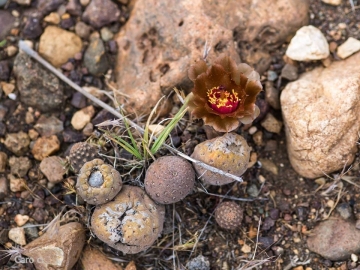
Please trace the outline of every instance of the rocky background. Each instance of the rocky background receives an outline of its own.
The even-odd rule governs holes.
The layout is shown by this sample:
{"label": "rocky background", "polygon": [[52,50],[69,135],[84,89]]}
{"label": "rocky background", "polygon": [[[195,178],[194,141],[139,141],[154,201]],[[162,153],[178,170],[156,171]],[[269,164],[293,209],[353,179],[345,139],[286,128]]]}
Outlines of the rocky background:
{"label": "rocky background", "polygon": [[[35,257],[28,251],[36,246],[36,254],[45,254],[47,248],[55,243],[67,251],[60,256],[65,270],[75,263],[74,253],[79,253],[85,241],[89,243],[82,252],[81,262],[75,264],[74,269],[93,269],[100,261],[102,269],[331,269],[360,269],[360,200],[359,196],[360,72],[360,17],[358,1],[336,0],[286,0],[238,1],[182,0],[172,4],[163,0],[0,0],[0,252],[0,269],[36,269],[33,263],[3,256],[5,249],[25,247],[24,255]],[[124,255],[93,238],[88,229],[88,215],[92,210],[77,200],[74,192],[70,192],[76,181],[76,174],[66,166],[70,147],[75,143],[99,136],[98,123],[116,118],[84,97],[17,48],[19,39],[24,41],[71,80],[102,100],[114,106],[121,106],[129,116],[140,124],[144,124],[149,113],[163,95],[169,96],[158,114],[158,120],[174,116],[181,104],[171,90],[176,87],[190,93],[192,84],[186,73],[189,66],[202,57],[205,49],[210,62],[224,52],[237,62],[247,62],[259,72],[264,89],[256,101],[262,113],[252,124],[239,127],[236,132],[244,137],[251,147],[251,166],[243,176],[245,182],[204,188],[199,181],[191,194],[180,202],[167,206],[163,233],[151,249],[135,255]],[[187,114],[183,122],[171,135],[173,144],[189,156],[197,144],[215,136],[198,121],[190,121]],[[213,217],[214,209],[224,197],[235,202],[244,210],[243,225],[234,233],[220,228]],[[59,228],[56,236],[41,231],[62,209],[81,212],[79,231],[73,217],[67,217],[68,225]],[[106,157],[118,154],[125,159],[132,159],[128,154],[108,145],[102,145]],[[143,178],[129,174],[122,181],[138,184]]]}

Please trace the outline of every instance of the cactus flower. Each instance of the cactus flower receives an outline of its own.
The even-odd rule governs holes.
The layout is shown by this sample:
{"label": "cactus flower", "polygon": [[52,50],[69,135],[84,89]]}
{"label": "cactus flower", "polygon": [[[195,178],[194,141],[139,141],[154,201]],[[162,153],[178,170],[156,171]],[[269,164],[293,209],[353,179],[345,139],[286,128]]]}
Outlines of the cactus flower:
{"label": "cactus flower", "polygon": [[259,110],[255,103],[257,95],[262,89],[258,73],[248,65],[244,63],[238,65],[231,59],[224,55],[217,58],[212,65],[208,66],[204,60],[196,62],[195,65],[191,66],[188,73],[189,77],[194,83],[194,88],[189,99],[189,107],[191,112],[194,117],[203,119],[205,124],[212,126],[216,131],[223,132],[229,132],[234,130],[242,123],[247,124],[251,123],[259,114]]}

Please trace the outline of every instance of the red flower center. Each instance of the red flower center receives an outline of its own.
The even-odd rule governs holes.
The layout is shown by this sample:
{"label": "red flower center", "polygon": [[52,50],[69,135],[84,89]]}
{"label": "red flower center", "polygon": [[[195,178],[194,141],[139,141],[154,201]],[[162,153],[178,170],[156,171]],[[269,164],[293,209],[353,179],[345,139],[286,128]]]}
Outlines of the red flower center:
{"label": "red flower center", "polygon": [[210,107],[215,111],[218,113],[223,114],[231,113],[235,111],[237,109],[239,102],[238,94],[232,88],[231,92],[225,90],[224,86],[219,85],[221,86],[215,87],[207,91],[208,102]]}

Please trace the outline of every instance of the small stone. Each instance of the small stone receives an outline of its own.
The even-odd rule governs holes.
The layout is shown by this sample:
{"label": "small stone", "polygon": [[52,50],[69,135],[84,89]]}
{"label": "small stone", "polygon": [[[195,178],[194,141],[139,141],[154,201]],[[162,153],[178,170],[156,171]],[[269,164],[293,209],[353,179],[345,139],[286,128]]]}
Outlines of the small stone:
{"label": "small stone", "polygon": [[324,3],[332,5],[337,6],[341,4],[342,0],[322,0],[323,3],[324,1]]}
{"label": "small stone", "polygon": [[328,57],[330,53],[329,46],[325,37],[319,29],[311,25],[307,25],[309,26],[304,26],[297,31],[295,36],[292,39],[290,43],[286,52],[286,55],[290,58],[294,60],[301,61],[307,61],[324,59]]}
{"label": "small stone", "polygon": [[344,59],[357,52],[360,50],[360,41],[352,37],[349,37],[346,41],[337,48],[337,54],[340,58]]}
{"label": "small stone", "polygon": [[265,230],[266,231],[271,229],[275,224],[275,220],[271,219],[273,218],[268,217],[267,216],[263,222],[262,226],[262,230]]}
{"label": "small stone", "polygon": [[0,86],[5,95],[7,95],[7,96],[14,91],[15,87],[15,85],[11,83],[1,82],[0,81]]}
{"label": "small stone", "polygon": [[[2,7],[6,4],[8,0],[0,0],[0,7]],[[1,263],[0,265],[2,265]]]}
{"label": "small stone", "polygon": [[210,263],[208,258],[203,256],[204,255],[198,255],[198,256],[188,261],[186,265],[186,269],[191,270],[210,270]]}
{"label": "small stone", "polygon": [[285,64],[281,72],[281,77],[286,79],[290,81],[293,81],[297,79],[298,77],[298,68],[296,66],[289,64]]}
{"label": "small stone", "polygon": [[13,56],[18,52],[18,48],[15,46],[12,45],[8,46],[5,50],[7,53],[8,57],[12,57]]}
{"label": "small stone", "polygon": [[31,4],[31,0],[13,0],[13,2],[15,2],[19,4],[20,5],[26,5],[27,6]]}
{"label": "small stone", "polygon": [[99,38],[96,38],[92,39],[86,51],[85,52],[83,61],[84,65],[91,74],[95,76],[99,76],[104,75],[109,68],[109,62],[106,53],[105,47],[103,41]]}
{"label": "small stone", "polygon": [[19,192],[25,190],[25,185],[26,183],[24,179],[20,178],[18,178],[12,175],[8,175],[8,177],[10,181],[10,190],[13,192]]}
{"label": "small stone", "polygon": [[0,80],[8,81],[6,80],[8,80],[10,75],[10,71],[9,62],[5,60],[1,61],[0,62]]}
{"label": "small stone", "polygon": [[280,214],[280,210],[276,208],[272,209],[271,208],[269,215],[273,220],[277,220],[278,219]]}
{"label": "small stone", "polygon": [[106,269],[107,270],[122,270],[122,267],[116,264],[111,260],[103,253],[99,250],[93,247],[87,246],[83,251],[81,255],[81,264],[83,268],[83,269],[94,270]]}
{"label": "small stone", "polygon": [[278,77],[277,73],[275,71],[269,70],[268,69],[267,76],[268,81],[272,81],[271,82],[275,81]]}
{"label": "small stone", "polygon": [[80,21],[76,23],[75,27],[75,31],[77,35],[86,40],[89,38],[91,30],[91,27],[84,23],[85,22]]}
{"label": "small stone", "polygon": [[89,106],[84,108],[76,112],[73,116],[71,120],[71,123],[74,129],[79,130],[83,129],[91,120],[95,113],[95,110],[93,106],[91,105]]}
{"label": "small stone", "polygon": [[74,16],[80,16],[82,13],[82,9],[81,5],[78,0],[69,0],[68,4],[66,6],[66,11],[70,14]]}
{"label": "small stone", "polygon": [[263,132],[261,131],[257,131],[252,137],[254,141],[257,146],[262,146],[264,142],[263,139]]}
{"label": "small stone", "polygon": [[356,254],[352,253],[351,255],[351,259],[353,262],[357,262],[358,260],[358,256]]}
{"label": "small stone", "polygon": [[27,157],[19,157],[12,156],[9,160],[9,164],[11,172],[11,174],[15,175],[19,177],[25,177],[27,173],[30,169],[32,167],[32,163],[30,159]]}
{"label": "small stone", "polygon": [[52,114],[49,118],[45,115],[41,115],[36,124],[34,127],[41,135],[42,136],[46,137],[57,134],[61,133],[63,130],[63,122],[54,116]]}
{"label": "small stone", "polygon": [[81,51],[82,47],[82,42],[80,38],[75,34],[71,32],[67,31],[55,26],[48,26],[43,33],[40,38],[39,47],[39,53],[52,64],[56,67],[59,67],[64,64],[77,53]]}
{"label": "small stone", "polygon": [[26,245],[26,243],[25,232],[23,228],[17,227],[18,228],[13,228],[9,230],[8,237],[17,244],[20,245]]}
{"label": "small stone", "polygon": [[64,5],[64,0],[39,0],[35,2],[37,2],[37,7],[36,5],[37,10],[41,13],[42,17],[46,16],[47,15],[51,12],[57,10],[63,3]]}
{"label": "small stone", "polygon": [[30,139],[27,133],[21,131],[17,133],[10,133],[6,134],[5,141],[4,143],[6,148],[10,151],[16,155],[21,156],[25,154],[28,151],[30,143]]}
{"label": "small stone", "polygon": [[338,204],[336,208],[336,212],[345,220],[347,219],[351,219],[353,216],[352,210],[351,206],[347,203],[340,203],[342,204]]}
{"label": "small stone", "polygon": [[5,171],[5,170],[7,163],[8,157],[6,153],[4,152],[0,152],[0,173],[6,172]]}
{"label": "small stone", "polygon": [[26,223],[29,219],[29,217],[30,216],[26,215],[17,214],[14,219],[14,220],[17,225],[18,226],[20,227],[26,224]]}
{"label": "small stone", "polygon": [[280,108],[280,91],[275,87],[271,81],[267,81],[265,84],[265,97],[270,106],[277,110],[281,109]]}
{"label": "small stone", "polygon": [[83,6],[87,6],[90,2],[90,0],[80,0],[80,4]]}
{"label": "small stone", "polygon": [[57,156],[50,156],[52,157],[47,157],[42,160],[39,167],[41,171],[46,177],[49,181],[50,182],[55,184],[63,181],[63,176],[67,171],[67,169],[65,165],[65,160]]}
{"label": "small stone", "polygon": [[356,229],[360,230],[360,220],[356,220]]}
{"label": "small stone", "polygon": [[79,109],[81,109],[85,107],[86,105],[86,97],[80,93],[78,92],[77,92],[73,94],[71,101],[71,105]]}
{"label": "small stone", "polygon": [[265,128],[266,130],[270,132],[279,134],[281,130],[282,126],[282,122],[278,120],[270,113],[268,113],[265,118],[261,123],[261,126]]}
{"label": "small stone", "polygon": [[247,192],[250,196],[254,198],[258,196],[259,194],[259,190],[255,184],[250,185],[247,189]]}
{"label": "small stone", "polygon": [[38,238],[39,236],[38,230],[36,226],[33,226],[36,224],[33,224],[29,222],[29,224],[28,222],[26,228],[24,228],[26,236],[31,240]]}
{"label": "small stone", "polygon": [[63,85],[58,78],[40,64],[31,59],[31,57],[25,53],[20,52],[17,55],[14,62],[14,67],[13,71],[16,78],[16,86],[20,93],[20,98],[23,103],[27,105],[40,110],[44,112],[56,109],[58,110],[60,105],[62,107],[64,96],[64,89]]}
{"label": "small stone", "polygon": [[35,142],[32,150],[31,151],[34,156],[34,158],[41,161],[42,160],[46,157],[47,157],[53,154],[60,149],[60,143],[56,135],[53,135],[49,137],[42,137],[38,138]]}
{"label": "small stone", "polygon": [[92,123],[87,123],[89,124],[85,124],[87,125],[83,128],[82,133],[87,137],[91,136],[94,130],[94,127]]}
{"label": "small stone", "polygon": [[308,247],[311,251],[319,254],[326,259],[333,261],[346,260],[350,258],[351,254],[356,254],[360,252],[360,243],[358,240],[360,237],[360,231],[356,229],[355,225],[352,221],[334,217],[332,218],[321,222],[316,226],[308,237],[307,242]]}
{"label": "small stone", "polygon": [[246,254],[251,252],[251,247],[249,245],[245,244],[244,244],[241,249],[242,252]]}
{"label": "small stone", "polygon": [[60,23],[61,19],[59,14],[57,12],[53,12],[51,13],[43,19],[45,22],[56,25]]}
{"label": "small stone", "polygon": [[105,42],[109,41],[110,40],[114,37],[114,35],[110,30],[108,27],[103,27],[100,31],[101,39]]}
{"label": "small stone", "polygon": [[339,45],[335,42],[333,41],[329,43],[329,46],[330,52],[334,53],[336,50],[338,46]]}
{"label": "small stone", "polygon": [[[23,255],[33,259],[34,263],[35,269],[54,269],[54,265],[59,269],[73,269],[73,267],[78,260],[82,252],[81,252],[85,243],[85,229],[79,222],[71,222],[61,226],[55,227],[60,224],[59,220],[58,223],[51,227],[42,235],[24,247]],[[57,237],[54,237],[55,233]]]}
{"label": "small stone", "polygon": [[262,164],[262,168],[267,171],[273,173],[274,175],[278,175],[278,168],[273,161],[272,161],[268,159],[260,158],[259,161]]}
{"label": "small stone", "polygon": [[6,178],[7,177],[1,176],[0,177],[0,200],[3,200],[8,194],[8,182]]}
{"label": "small stone", "polygon": [[42,208],[35,208],[35,210],[33,214],[31,215],[32,219],[33,219],[37,222],[39,223],[43,223],[47,217],[47,215],[46,211]]}
{"label": "small stone", "polygon": [[120,15],[120,11],[117,6],[118,5],[114,4],[111,0],[92,0],[85,10],[82,17],[84,21],[88,23],[96,28],[100,28],[106,25],[116,21],[119,19]]}
{"label": "small stone", "polygon": [[15,22],[15,18],[9,11],[5,10],[0,10],[0,40],[2,40],[8,35],[10,31],[13,27]]}
{"label": "small stone", "polygon": [[28,17],[22,31],[23,36],[28,39],[35,39],[39,37],[42,34],[43,30],[42,26],[41,25],[41,21],[39,18],[37,13],[34,14]]}

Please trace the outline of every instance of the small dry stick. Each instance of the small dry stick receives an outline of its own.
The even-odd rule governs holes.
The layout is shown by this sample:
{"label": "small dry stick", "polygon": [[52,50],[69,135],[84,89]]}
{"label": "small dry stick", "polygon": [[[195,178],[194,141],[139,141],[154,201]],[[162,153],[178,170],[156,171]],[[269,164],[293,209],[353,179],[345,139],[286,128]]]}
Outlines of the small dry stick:
{"label": "small dry stick", "polygon": [[[35,51],[28,46],[25,41],[19,40],[19,48],[44,66],[58,77],[63,81],[92,101],[122,120],[124,120],[124,116],[119,112],[107,104],[98,99],[86,91],[81,87],[73,82],[60,72],[54,67],[44,59]],[[200,166],[207,170],[220,174],[233,179],[239,182],[243,182],[242,178],[226,172],[222,170],[216,168],[194,159],[188,156],[174,148],[164,143],[163,146],[168,150],[194,163],[195,164]],[[131,120],[127,120],[129,124],[143,134],[145,130]]]}

